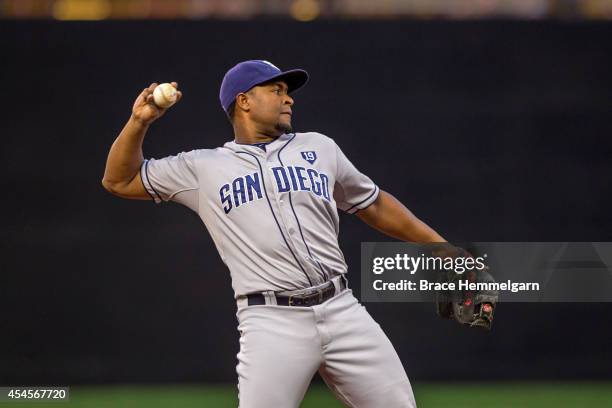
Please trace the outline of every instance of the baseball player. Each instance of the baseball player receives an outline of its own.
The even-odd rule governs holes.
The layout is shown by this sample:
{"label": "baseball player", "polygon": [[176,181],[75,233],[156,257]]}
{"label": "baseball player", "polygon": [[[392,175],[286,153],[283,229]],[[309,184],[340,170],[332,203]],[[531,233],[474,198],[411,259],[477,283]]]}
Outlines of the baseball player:
{"label": "baseball player", "polygon": [[380,327],[353,295],[347,284],[347,266],[338,244],[339,220],[337,209],[356,215],[373,228],[400,240],[422,242],[445,242],[441,236],[416,217],[393,196],[382,190],[351,163],[333,139],[317,132],[295,133],[291,126],[294,101],[290,94],[308,82],[308,73],[300,69],[282,71],[268,61],[251,60],[237,64],[225,74],[220,89],[220,102],[233,127],[235,139],[213,149],[198,149],[159,159],[143,160],[142,143],[149,126],[168,110],[157,107],[152,98],[156,83],[143,90],[134,103],[131,117],[111,147],[102,183],[108,191],[123,198],[149,200],[158,203],[172,201],[185,205],[198,214],[209,232],[223,261],[229,268],[236,300],[240,337],[237,369],[240,408],[298,407],[317,370],[337,397],[349,407],[414,407],[415,403],[409,380],[394,348]]}

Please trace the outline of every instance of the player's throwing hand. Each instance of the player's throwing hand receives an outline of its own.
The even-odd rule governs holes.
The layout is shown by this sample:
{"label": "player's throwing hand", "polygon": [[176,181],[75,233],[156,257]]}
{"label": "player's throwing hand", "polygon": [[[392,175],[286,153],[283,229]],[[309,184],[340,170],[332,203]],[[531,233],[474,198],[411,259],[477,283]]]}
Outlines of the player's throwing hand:
{"label": "player's throwing hand", "polygon": [[[166,112],[168,108],[159,108],[154,102],[153,92],[158,85],[157,83],[152,83],[149,87],[144,89],[135,101],[132,110],[132,116],[138,121],[147,126],[160,117]],[[176,102],[179,102],[182,96],[181,92],[177,90],[177,98]],[[178,90],[178,85],[175,81],[170,84]]]}

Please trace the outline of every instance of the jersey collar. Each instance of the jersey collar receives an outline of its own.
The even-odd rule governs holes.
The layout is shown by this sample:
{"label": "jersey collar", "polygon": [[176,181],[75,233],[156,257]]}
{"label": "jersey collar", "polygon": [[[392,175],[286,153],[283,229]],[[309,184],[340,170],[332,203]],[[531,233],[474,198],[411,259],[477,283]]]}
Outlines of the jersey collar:
{"label": "jersey collar", "polygon": [[248,144],[238,143],[234,140],[228,142],[224,144],[224,147],[229,149],[233,151],[247,151],[252,153],[261,154],[265,155],[277,150],[280,146],[284,145],[286,141],[290,140],[294,136],[293,132],[289,134],[283,134],[276,139],[270,142],[265,144],[265,150],[258,146],[262,144]]}

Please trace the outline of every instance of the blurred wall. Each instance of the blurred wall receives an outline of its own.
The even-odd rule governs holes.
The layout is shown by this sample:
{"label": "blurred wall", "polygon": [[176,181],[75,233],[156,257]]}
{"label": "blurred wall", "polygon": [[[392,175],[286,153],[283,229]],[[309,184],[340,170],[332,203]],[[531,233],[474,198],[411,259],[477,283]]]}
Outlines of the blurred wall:
{"label": "blurred wall", "polygon": [[[151,82],[179,81],[185,99],[151,128],[144,145],[146,157],[160,157],[185,150],[218,146],[234,137],[218,103],[218,87],[225,71],[242,59],[265,58],[284,68],[301,66],[311,73],[310,85],[295,94],[294,120],[297,130],[315,130],[333,137],[352,161],[363,171],[451,241],[612,241],[611,153],[612,25],[601,24],[480,22],[453,23],[397,21],[292,23],[276,19],[251,22],[102,22],[98,23],[4,22],[0,24],[1,73],[0,124],[1,223],[0,256],[0,384],[30,384],[169,381],[234,381],[238,337],[229,276],[198,216],[180,205],[121,200],[106,193],[100,185],[108,149],[129,115],[134,97]],[[367,304],[367,308],[388,333],[413,380],[453,379],[467,375],[475,379],[535,379],[610,378],[611,304],[501,304],[492,333],[469,330],[436,318],[432,304]],[[349,216],[342,216],[340,240],[349,265],[351,286],[359,293],[359,242],[388,239]]]}

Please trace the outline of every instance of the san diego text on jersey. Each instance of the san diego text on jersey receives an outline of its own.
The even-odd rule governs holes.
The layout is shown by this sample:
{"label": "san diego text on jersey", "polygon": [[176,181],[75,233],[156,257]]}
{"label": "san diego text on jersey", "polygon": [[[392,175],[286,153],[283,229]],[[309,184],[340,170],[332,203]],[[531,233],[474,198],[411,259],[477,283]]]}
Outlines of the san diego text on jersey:
{"label": "san diego text on jersey", "polygon": [[[331,199],[329,189],[329,178],[326,174],[317,172],[314,168],[308,168],[297,166],[278,166],[271,169],[274,175],[274,179],[276,183],[277,191],[280,193],[292,191],[295,192],[308,192],[325,200],[330,201]],[[226,214],[228,214],[233,208],[262,198],[262,189],[258,172],[253,173],[235,178],[231,183],[224,184],[219,190],[221,203]]]}

